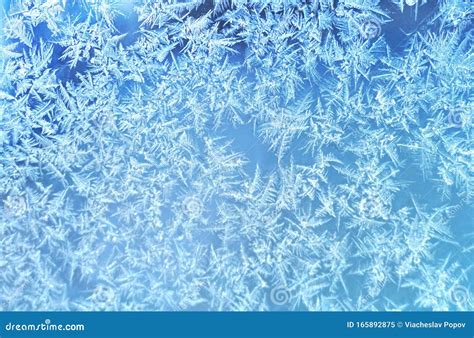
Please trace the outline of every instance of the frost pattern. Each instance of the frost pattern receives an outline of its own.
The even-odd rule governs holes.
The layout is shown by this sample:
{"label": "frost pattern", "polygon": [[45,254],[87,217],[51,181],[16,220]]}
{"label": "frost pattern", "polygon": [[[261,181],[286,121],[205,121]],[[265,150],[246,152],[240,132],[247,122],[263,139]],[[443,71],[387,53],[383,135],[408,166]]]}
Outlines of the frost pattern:
{"label": "frost pattern", "polygon": [[0,52],[0,304],[1,310],[329,310],[474,310],[473,231],[474,162],[473,143],[473,11],[468,0],[386,0],[209,0],[120,1],[116,0],[18,0],[5,3]]}

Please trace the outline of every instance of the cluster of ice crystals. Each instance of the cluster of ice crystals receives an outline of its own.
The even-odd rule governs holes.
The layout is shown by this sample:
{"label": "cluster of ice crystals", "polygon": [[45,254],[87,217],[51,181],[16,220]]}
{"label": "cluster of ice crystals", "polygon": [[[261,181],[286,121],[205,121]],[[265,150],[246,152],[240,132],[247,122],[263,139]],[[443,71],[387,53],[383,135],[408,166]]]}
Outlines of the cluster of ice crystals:
{"label": "cluster of ice crystals", "polygon": [[315,0],[128,0],[12,0],[4,5],[0,37],[0,305],[2,310],[456,310],[474,310],[473,229],[474,163],[473,142],[473,13],[467,0]]}

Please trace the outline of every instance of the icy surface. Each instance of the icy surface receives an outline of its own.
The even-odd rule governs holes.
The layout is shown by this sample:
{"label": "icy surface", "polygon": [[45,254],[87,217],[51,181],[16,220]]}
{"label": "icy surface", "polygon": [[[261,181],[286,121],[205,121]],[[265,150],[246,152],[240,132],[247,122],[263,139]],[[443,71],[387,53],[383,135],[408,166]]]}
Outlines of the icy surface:
{"label": "icy surface", "polygon": [[434,310],[474,310],[473,230],[474,163],[473,140],[473,14],[471,1],[384,0],[296,1],[287,0],[139,1],[28,0],[4,2],[1,16],[0,76],[0,310],[314,310]]}

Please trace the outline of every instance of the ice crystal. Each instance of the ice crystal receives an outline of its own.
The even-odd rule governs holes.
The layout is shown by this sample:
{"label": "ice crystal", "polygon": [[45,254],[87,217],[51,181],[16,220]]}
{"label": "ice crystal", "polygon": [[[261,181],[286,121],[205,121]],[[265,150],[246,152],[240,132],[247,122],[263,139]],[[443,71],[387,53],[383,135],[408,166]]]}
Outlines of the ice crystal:
{"label": "ice crystal", "polygon": [[473,145],[473,12],[467,0],[347,0],[343,1],[263,0],[133,0],[15,0],[5,2],[0,16],[0,307],[4,310],[430,310],[474,310],[473,233],[474,162]]}

